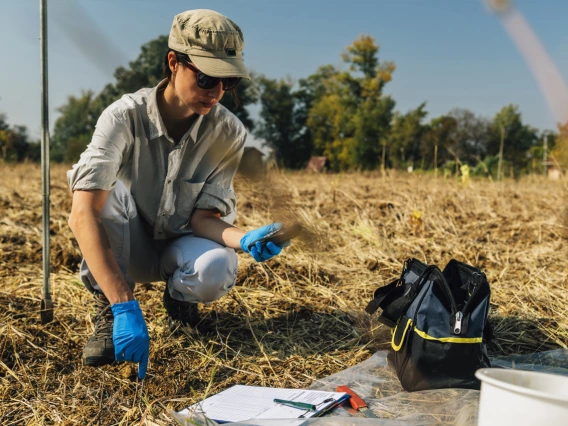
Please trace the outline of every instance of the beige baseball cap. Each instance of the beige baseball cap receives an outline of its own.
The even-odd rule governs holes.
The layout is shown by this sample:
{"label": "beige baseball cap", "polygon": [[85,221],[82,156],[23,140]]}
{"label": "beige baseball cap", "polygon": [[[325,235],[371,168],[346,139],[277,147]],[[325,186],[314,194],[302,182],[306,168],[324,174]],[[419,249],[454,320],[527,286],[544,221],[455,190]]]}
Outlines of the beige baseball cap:
{"label": "beige baseball cap", "polygon": [[197,9],[183,12],[175,16],[173,22],[168,41],[169,48],[188,55],[197,68],[206,74],[215,77],[241,77],[250,79],[249,74],[244,64],[242,52],[244,45],[244,38],[241,30],[232,20],[217,12],[205,9]]}

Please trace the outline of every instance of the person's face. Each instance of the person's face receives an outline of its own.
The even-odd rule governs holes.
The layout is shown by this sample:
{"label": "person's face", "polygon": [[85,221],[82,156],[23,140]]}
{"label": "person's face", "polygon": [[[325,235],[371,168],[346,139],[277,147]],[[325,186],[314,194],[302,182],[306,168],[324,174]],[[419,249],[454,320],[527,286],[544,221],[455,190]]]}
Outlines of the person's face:
{"label": "person's face", "polygon": [[194,112],[200,115],[205,115],[210,111],[213,106],[219,102],[225,92],[220,81],[213,89],[202,89],[197,86],[197,74],[184,63],[177,62],[174,52],[170,52],[168,58],[172,74],[171,81],[181,105],[190,109]]}

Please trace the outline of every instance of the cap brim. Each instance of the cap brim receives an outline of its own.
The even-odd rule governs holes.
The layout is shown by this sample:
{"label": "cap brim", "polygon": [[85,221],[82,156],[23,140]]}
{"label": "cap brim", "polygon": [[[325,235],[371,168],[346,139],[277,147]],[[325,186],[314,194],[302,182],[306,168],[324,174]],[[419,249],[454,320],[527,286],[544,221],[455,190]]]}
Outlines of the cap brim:
{"label": "cap brim", "polygon": [[213,77],[217,77],[221,78],[226,77],[238,77],[245,78],[250,80],[250,76],[241,58],[233,58],[229,59],[223,58],[213,58],[193,55],[189,55],[191,60],[199,70],[208,75]]}

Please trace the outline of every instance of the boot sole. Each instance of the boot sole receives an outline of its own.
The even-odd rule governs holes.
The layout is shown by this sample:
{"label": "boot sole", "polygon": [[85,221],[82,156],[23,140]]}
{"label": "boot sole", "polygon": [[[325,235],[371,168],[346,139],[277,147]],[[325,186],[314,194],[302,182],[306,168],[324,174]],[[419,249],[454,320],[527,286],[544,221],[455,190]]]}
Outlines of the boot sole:
{"label": "boot sole", "polygon": [[109,365],[115,362],[114,356],[113,358],[106,357],[102,357],[88,356],[87,357],[83,357],[83,364],[86,366],[96,366],[96,367],[100,366]]}

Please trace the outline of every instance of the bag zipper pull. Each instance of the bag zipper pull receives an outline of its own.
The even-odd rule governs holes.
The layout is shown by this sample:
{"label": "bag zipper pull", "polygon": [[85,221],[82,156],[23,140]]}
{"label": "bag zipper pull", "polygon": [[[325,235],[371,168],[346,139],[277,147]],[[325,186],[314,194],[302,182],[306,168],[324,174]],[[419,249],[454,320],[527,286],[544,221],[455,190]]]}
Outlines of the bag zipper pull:
{"label": "bag zipper pull", "polygon": [[461,332],[461,326],[463,315],[464,314],[460,311],[459,310],[456,314],[455,318],[454,333],[459,335]]}

